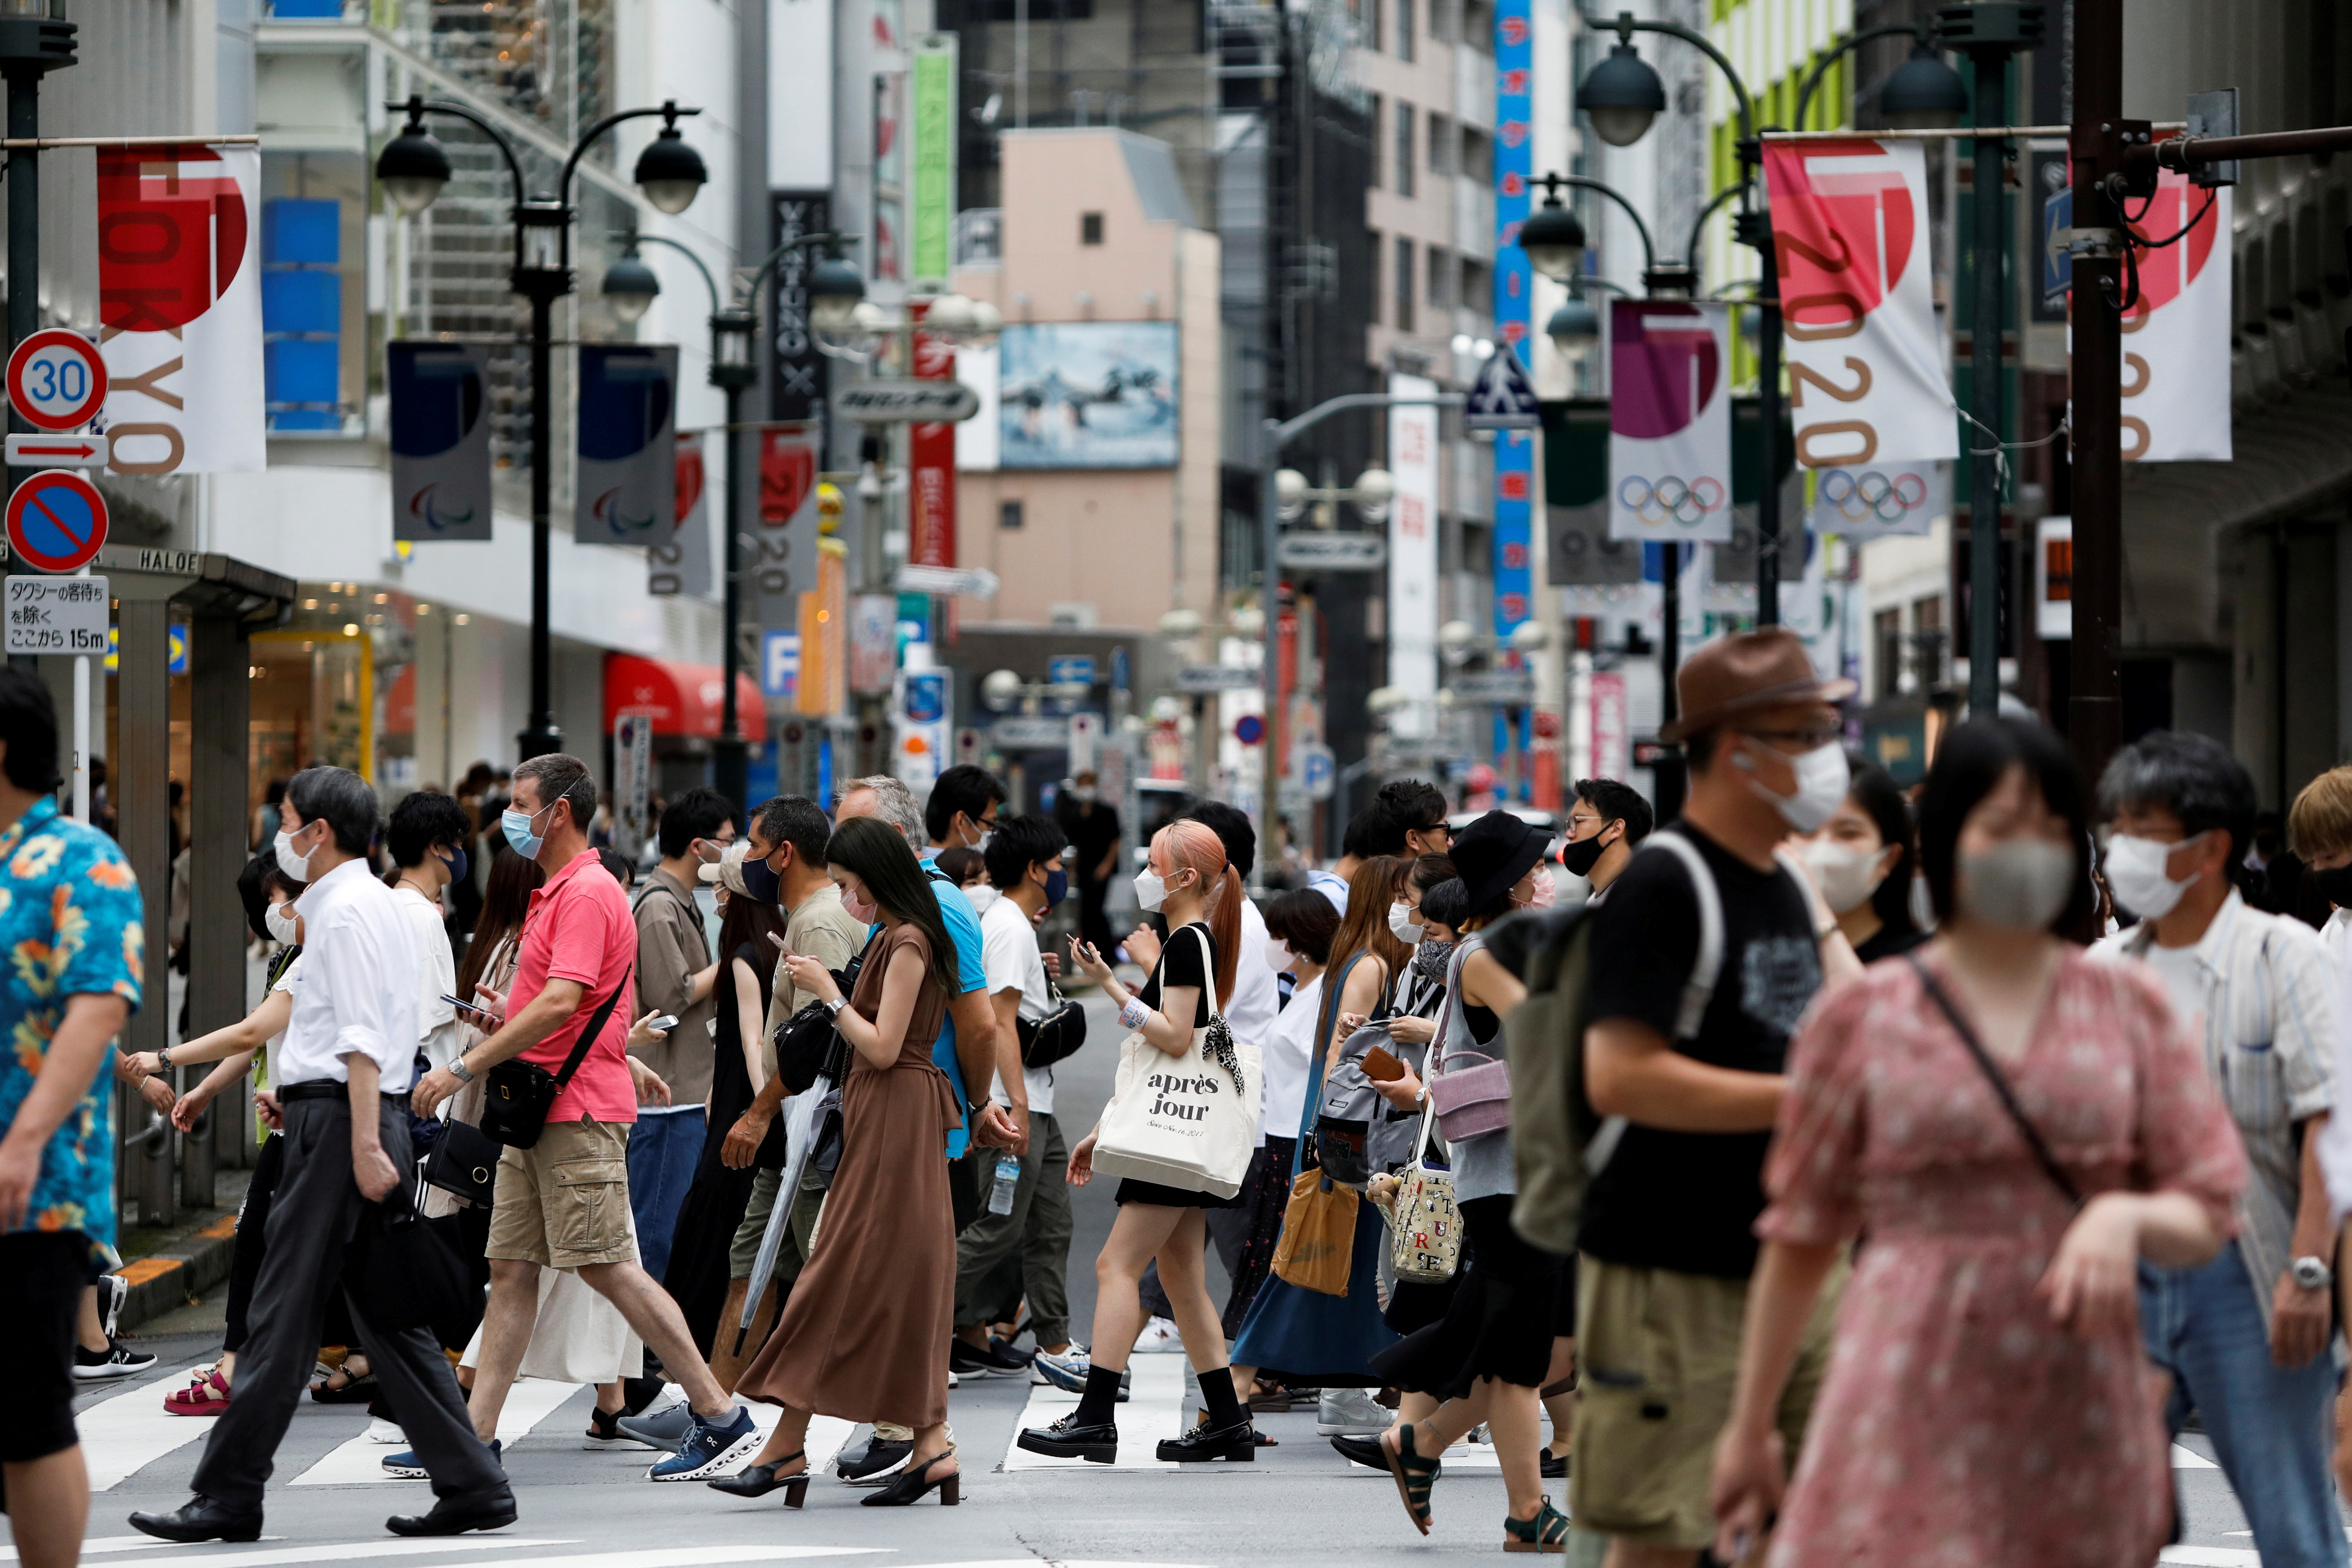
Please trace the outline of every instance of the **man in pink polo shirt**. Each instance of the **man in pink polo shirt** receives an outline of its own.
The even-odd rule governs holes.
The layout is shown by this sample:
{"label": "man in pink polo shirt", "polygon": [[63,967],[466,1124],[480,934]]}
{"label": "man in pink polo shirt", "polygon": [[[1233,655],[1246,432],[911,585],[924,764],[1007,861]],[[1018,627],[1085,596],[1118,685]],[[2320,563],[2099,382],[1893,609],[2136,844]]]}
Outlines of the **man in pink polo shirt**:
{"label": "man in pink polo shirt", "polygon": [[[639,1102],[667,1102],[667,1089],[626,1052],[636,931],[625,897],[587,841],[585,829],[596,805],[593,781],[581,760],[559,753],[530,759],[514,771],[512,804],[501,820],[508,844],[545,868],[548,879],[530,899],[514,982],[496,1032],[418,1083],[413,1100],[420,1115],[503,1060],[520,1058],[560,1075],[586,1026],[616,994],[601,1029],[557,1097],[534,1147],[505,1149],[499,1166],[488,1245],[492,1285],[468,1409],[478,1435],[492,1445],[501,1407],[523,1358],[535,1321],[541,1268],[569,1269],[610,1300],[688,1394],[694,1423],[682,1447],[647,1472],[656,1480],[690,1480],[715,1474],[761,1441],[751,1416],[722,1390],[698,1352],[677,1305],[641,1267],[631,1227],[625,1148]],[[384,1461],[387,1471],[404,1475],[412,1456],[397,1453]]]}

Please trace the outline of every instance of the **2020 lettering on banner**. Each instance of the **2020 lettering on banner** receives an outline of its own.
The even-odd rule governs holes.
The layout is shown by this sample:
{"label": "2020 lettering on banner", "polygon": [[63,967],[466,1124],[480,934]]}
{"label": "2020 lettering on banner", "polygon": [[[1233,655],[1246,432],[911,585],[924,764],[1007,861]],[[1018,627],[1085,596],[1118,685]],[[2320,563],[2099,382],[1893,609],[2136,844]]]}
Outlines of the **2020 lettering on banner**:
{"label": "2020 lettering on banner", "polygon": [[1958,456],[1958,420],[1933,310],[1923,150],[1918,142],[1857,138],[1827,142],[1766,142],[1765,157],[1790,384],[1788,398],[1798,462],[1815,468],[1952,459]]}

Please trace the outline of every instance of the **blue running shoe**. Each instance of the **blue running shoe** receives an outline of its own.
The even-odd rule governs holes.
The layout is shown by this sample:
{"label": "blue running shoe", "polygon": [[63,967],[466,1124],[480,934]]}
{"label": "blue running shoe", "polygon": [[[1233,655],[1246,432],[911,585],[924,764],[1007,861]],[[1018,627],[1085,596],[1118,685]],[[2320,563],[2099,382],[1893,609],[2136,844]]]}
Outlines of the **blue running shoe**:
{"label": "blue running shoe", "polygon": [[646,1479],[656,1481],[692,1481],[726,1470],[758,1449],[761,1439],[750,1411],[740,1406],[733,1409],[730,1420],[720,1424],[695,1416],[693,1429],[676,1453],[652,1466]]}

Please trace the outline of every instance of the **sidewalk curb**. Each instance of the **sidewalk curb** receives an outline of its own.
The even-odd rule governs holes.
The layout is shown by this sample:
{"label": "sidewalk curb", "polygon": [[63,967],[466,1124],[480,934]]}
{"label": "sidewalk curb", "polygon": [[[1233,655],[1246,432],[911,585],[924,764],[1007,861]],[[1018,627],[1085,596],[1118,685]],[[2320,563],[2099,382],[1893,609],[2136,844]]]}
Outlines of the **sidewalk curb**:
{"label": "sidewalk curb", "polygon": [[229,1277],[234,1251],[236,1215],[229,1214],[153,1255],[131,1260],[116,1272],[130,1286],[117,1321],[117,1330],[128,1330],[191,1302],[202,1292]]}

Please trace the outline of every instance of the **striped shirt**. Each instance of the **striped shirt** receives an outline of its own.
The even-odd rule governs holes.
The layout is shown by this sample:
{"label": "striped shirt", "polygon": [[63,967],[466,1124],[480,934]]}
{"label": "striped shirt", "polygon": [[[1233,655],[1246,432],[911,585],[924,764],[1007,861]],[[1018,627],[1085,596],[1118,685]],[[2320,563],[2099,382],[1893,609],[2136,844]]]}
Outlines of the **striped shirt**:
{"label": "striped shirt", "polygon": [[[2202,987],[2202,1018],[2189,1021],[2201,1033],[2206,1064],[2243,1139],[2252,1176],[2237,1205],[2240,1250],[2265,1310],[2294,1256],[2292,1236],[2301,1195],[2301,1145],[2296,1124],[2332,1110],[2336,1037],[2334,986],[2318,934],[2298,921],[2250,909],[2232,889],[2197,943],[2169,952],[2189,956]],[[2152,923],[2144,922],[2096,942],[2095,956],[2144,959],[2155,942]]]}

